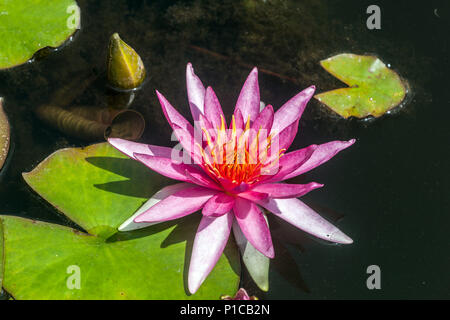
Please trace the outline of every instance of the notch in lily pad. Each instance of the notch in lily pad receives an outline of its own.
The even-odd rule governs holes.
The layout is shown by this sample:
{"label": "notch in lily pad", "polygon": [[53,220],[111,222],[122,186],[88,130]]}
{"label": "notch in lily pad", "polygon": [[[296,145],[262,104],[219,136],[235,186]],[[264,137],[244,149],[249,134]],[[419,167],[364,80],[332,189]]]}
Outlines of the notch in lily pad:
{"label": "notch in lily pad", "polygon": [[125,90],[130,90],[138,88],[144,81],[146,74],[145,67],[141,58],[134,49],[121,39],[118,33],[114,33],[110,39],[107,64],[107,74],[109,83],[114,89]]}
{"label": "notch in lily pad", "polygon": [[331,74],[349,86],[349,88],[342,88],[322,93],[315,95],[315,98],[326,105],[332,110],[345,118],[353,117],[362,118],[369,116],[379,117],[400,104],[404,100],[407,91],[405,86],[399,75],[388,67],[377,56],[365,56],[346,53],[331,57],[320,62],[323,68]]}

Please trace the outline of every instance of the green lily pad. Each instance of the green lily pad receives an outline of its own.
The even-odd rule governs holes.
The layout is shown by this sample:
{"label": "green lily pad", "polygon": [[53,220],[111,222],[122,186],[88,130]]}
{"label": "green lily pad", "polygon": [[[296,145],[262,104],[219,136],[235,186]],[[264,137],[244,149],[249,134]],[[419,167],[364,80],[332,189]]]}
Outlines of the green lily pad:
{"label": "green lily pad", "polygon": [[1,290],[3,280],[3,276],[4,272],[3,273],[4,267],[4,251],[3,232],[3,223],[1,219],[0,220],[0,288]]}
{"label": "green lily pad", "polygon": [[315,98],[326,105],[341,116],[345,118],[352,116],[360,118],[366,117],[370,115],[378,117],[400,104],[403,100],[406,94],[406,89],[398,74],[387,67],[381,60],[374,56],[364,56],[352,54],[340,54],[324,60],[320,62],[323,68],[350,87],[333,90],[316,95]]}
{"label": "green lily pad", "polygon": [[[187,264],[184,255],[191,249],[186,247],[186,242],[178,241],[174,235],[174,227],[166,224],[127,234],[110,241],[86,234],[67,227],[15,217],[2,216],[4,231],[5,261],[3,286],[16,299],[177,299],[218,299],[223,293],[232,294],[237,290],[239,279],[230,265],[227,257],[222,256],[214,269],[197,293],[191,296],[187,295],[185,287]],[[195,235],[198,219],[189,219],[179,224],[184,226],[183,234]],[[227,250],[233,260],[238,261],[232,250]],[[193,245],[189,235],[188,247]]]}
{"label": "green lily pad", "polygon": [[[3,216],[4,258],[4,276],[3,287],[17,299],[218,299],[221,294],[232,294],[238,289],[240,268],[238,250],[231,239],[226,250],[212,272],[196,294],[189,297],[186,285],[187,272],[193,242],[200,219],[200,214],[130,232],[117,232],[117,227],[128,218],[149,198],[167,183],[166,179],[152,172],[139,163],[124,156],[107,143],[102,143],[83,148],[72,148],[59,150],[47,158],[32,171],[24,174],[25,181],[40,195],[66,216],[83,228],[87,233],[62,226],[15,217]],[[80,273],[80,289],[68,287],[68,282],[78,269]]]}
{"label": "green lily pad", "polygon": [[80,10],[75,0],[54,0],[50,1],[34,0],[10,1],[2,1],[0,5],[0,19],[1,23],[0,30],[0,69],[13,67],[24,63],[30,59],[36,51],[45,47],[58,47],[66,41],[80,26]]}
{"label": "green lily pad", "polygon": [[0,170],[1,170],[4,164],[7,157],[9,151],[10,139],[10,128],[8,120],[5,113],[4,114],[3,105],[3,100],[4,99],[0,98]]}

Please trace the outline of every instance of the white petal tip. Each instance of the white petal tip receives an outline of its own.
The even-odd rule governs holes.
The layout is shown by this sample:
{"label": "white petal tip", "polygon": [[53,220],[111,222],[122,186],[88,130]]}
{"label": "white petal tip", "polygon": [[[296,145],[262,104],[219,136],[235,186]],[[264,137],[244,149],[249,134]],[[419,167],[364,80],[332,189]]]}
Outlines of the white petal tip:
{"label": "white petal tip", "polygon": [[202,283],[203,282],[197,281],[195,281],[195,283],[193,280],[189,281],[188,285],[188,289],[191,294],[195,294],[198,290],[200,287]]}
{"label": "white petal tip", "polygon": [[123,142],[129,142],[129,141],[119,138],[108,138],[107,140],[112,146],[116,148],[120,148],[123,144]]}
{"label": "white petal tip", "polygon": [[133,217],[126,221],[121,225],[118,227],[118,231],[123,232],[131,231],[141,229],[152,225],[156,223],[138,223],[134,222]]}
{"label": "white petal tip", "polygon": [[149,221],[144,221],[143,218],[139,217],[135,217],[137,218],[134,218],[133,222],[136,223],[148,222]]}
{"label": "white petal tip", "polygon": [[138,229],[136,225],[132,222],[128,222],[128,221],[119,226],[118,230],[122,232],[130,231]]}
{"label": "white petal tip", "polygon": [[189,80],[193,80],[197,78],[196,74],[195,73],[194,69],[191,63],[190,62],[187,64],[186,71],[186,78],[189,82]]}
{"label": "white petal tip", "polygon": [[123,232],[127,231],[131,231],[140,229],[145,228],[152,225],[156,224],[156,222],[143,222],[137,223],[134,221],[136,218],[137,217],[133,216],[127,220],[123,223],[116,229]]}
{"label": "white petal tip", "polygon": [[313,85],[303,90],[302,93],[310,99],[314,94],[316,89],[317,88]]}
{"label": "white petal tip", "polygon": [[334,242],[342,244],[352,244],[353,242],[353,240],[345,234],[339,230],[337,230],[328,237],[328,240]]}

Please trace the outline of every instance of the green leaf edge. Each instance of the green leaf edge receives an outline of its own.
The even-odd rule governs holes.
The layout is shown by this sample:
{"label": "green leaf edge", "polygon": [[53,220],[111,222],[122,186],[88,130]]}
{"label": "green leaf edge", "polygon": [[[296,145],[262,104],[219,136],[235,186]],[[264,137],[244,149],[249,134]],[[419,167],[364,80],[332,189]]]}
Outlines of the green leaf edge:
{"label": "green leaf edge", "polygon": [[[9,64],[1,65],[0,63],[0,70],[6,70],[14,68],[22,65],[32,60],[32,59],[36,53],[40,50],[44,48],[49,48],[56,49],[60,47],[70,39],[76,31],[80,29],[81,25],[81,19],[79,19],[78,24],[79,25],[75,27],[71,33],[67,35],[67,37],[59,41],[52,45],[42,45],[36,48],[36,50],[26,57],[25,57],[14,64]],[[73,0],[73,4],[77,6],[79,11],[77,12],[82,12],[76,0]]]}

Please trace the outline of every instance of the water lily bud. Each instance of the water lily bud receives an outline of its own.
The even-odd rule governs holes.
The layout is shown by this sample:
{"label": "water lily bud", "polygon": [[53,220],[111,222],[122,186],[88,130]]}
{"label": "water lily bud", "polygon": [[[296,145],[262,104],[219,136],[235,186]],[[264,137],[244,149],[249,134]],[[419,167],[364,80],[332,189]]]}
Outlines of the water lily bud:
{"label": "water lily bud", "polygon": [[145,78],[145,74],[146,74],[144,65],[140,57],[133,48],[132,48],[121,39],[117,33],[114,33],[111,37],[109,45],[109,48],[107,64],[107,72],[108,80],[112,86],[118,89],[127,90],[133,89],[140,86]]}

